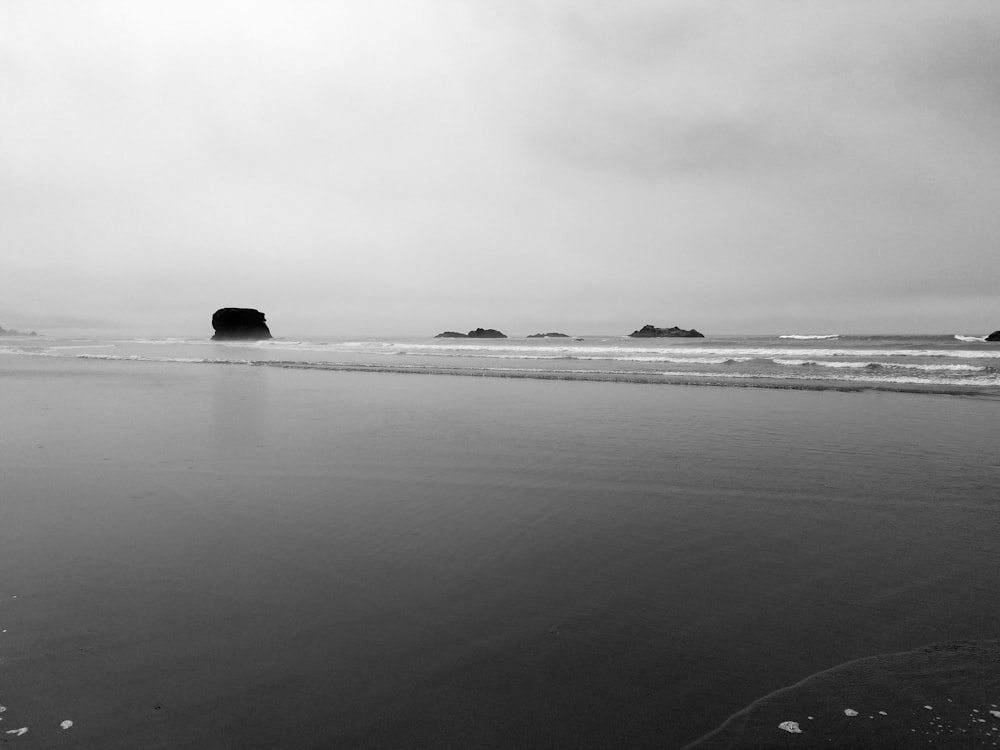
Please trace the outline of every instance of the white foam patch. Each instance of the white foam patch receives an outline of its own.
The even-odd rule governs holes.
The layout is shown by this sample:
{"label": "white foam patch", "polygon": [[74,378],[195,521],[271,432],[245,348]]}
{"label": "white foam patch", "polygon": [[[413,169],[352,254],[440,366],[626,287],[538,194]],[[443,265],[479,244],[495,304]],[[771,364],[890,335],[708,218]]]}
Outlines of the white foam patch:
{"label": "white foam patch", "polygon": [[777,337],[780,339],[795,339],[799,340],[822,339],[834,339],[839,338],[839,334],[788,334]]}
{"label": "white foam patch", "polygon": [[70,729],[73,725],[73,722],[70,720],[65,720],[61,722],[60,727],[64,730]]}
{"label": "white foam patch", "polygon": [[9,730],[5,733],[10,734],[17,736],[21,736],[25,734],[29,731],[27,726],[22,728],[11,730]]}
{"label": "white foam patch", "polygon": [[797,722],[793,721],[784,721],[779,724],[779,728],[787,732],[792,733],[802,733],[802,730]]}
{"label": "white foam patch", "polygon": [[849,708],[844,710],[844,713],[846,716],[853,717],[858,715],[858,712],[853,709]]}

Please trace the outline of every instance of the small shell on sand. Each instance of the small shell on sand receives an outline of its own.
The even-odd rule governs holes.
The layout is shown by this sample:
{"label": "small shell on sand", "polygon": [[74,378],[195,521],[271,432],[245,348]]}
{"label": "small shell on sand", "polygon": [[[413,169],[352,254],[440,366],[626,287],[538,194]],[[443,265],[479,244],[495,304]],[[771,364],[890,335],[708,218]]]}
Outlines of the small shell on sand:
{"label": "small shell on sand", "polygon": [[858,712],[853,709],[849,708],[844,710],[844,714],[847,716],[853,717],[858,715]]}
{"label": "small shell on sand", "polygon": [[73,722],[70,720],[63,720],[60,725],[63,730],[67,730],[73,726]]}
{"label": "small shell on sand", "polygon": [[25,735],[28,731],[28,727],[24,727],[12,730],[9,730],[5,733],[18,736]]}
{"label": "small shell on sand", "polygon": [[779,724],[779,728],[787,732],[792,733],[803,733],[798,723],[794,721],[785,721]]}

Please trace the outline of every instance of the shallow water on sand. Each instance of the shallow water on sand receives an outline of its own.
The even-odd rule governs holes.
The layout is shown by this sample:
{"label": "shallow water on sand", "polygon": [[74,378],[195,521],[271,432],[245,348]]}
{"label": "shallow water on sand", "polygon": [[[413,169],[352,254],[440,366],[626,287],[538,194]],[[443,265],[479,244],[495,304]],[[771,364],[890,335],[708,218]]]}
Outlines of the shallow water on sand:
{"label": "shallow water on sand", "polygon": [[0,375],[3,523],[0,527],[0,615],[5,728],[28,726],[40,747],[71,732],[78,747],[677,747],[695,740],[759,697],[848,660],[911,649],[936,641],[996,637],[998,597],[996,401],[922,395],[818,393],[277,370],[248,367],[35,359],[4,362]]}

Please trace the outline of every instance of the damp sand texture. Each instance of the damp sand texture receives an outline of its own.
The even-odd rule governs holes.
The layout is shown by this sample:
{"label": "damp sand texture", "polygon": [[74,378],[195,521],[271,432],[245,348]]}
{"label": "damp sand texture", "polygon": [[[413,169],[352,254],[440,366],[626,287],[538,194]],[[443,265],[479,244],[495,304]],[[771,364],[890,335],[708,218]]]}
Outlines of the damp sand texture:
{"label": "damp sand texture", "polygon": [[[983,400],[881,393],[822,393],[298,371],[263,368],[41,359],[0,362],[0,635],[2,728],[30,731],[0,738],[14,746],[97,748],[433,747],[438,748],[671,748],[697,741],[764,696],[852,660],[919,649],[927,644],[994,639],[999,619],[995,432],[999,404]],[[815,728],[804,715],[783,712],[770,718],[780,740],[804,741]],[[858,723],[886,706],[859,693],[835,707],[859,710]],[[798,721],[801,735],[777,728],[782,721]]]}

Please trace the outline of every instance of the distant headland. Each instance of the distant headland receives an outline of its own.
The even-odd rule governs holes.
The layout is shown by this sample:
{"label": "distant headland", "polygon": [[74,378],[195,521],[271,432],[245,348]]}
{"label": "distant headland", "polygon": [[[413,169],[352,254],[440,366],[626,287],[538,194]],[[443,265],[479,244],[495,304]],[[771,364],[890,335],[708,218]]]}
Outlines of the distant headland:
{"label": "distant headland", "polygon": [[255,309],[243,308],[220,308],[212,315],[212,326],[215,331],[212,340],[260,340],[272,338],[263,313]]}
{"label": "distant headland", "polygon": [[698,338],[704,338],[703,334],[694,329],[685,330],[675,326],[668,328],[660,328],[647,324],[640,329],[633,332],[628,336],[638,338],[677,337]]}
{"label": "distant headland", "polygon": [[505,334],[495,329],[488,329],[478,328],[467,333],[461,333],[453,331],[446,331],[436,335],[435,338],[508,338]]}
{"label": "distant headland", "polygon": [[34,331],[27,333],[22,332],[14,329],[5,329],[0,326],[0,336],[37,336],[38,334]]}
{"label": "distant headland", "polygon": [[985,337],[985,341],[990,342],[1000,342],[1000,330],[999,330],[992,333]]}
{"label": "distant headland", "polygon": [[568,334],[557,332],[549,332],[547,333],[537,333],[528,335],[527,338],[569,338]]}

